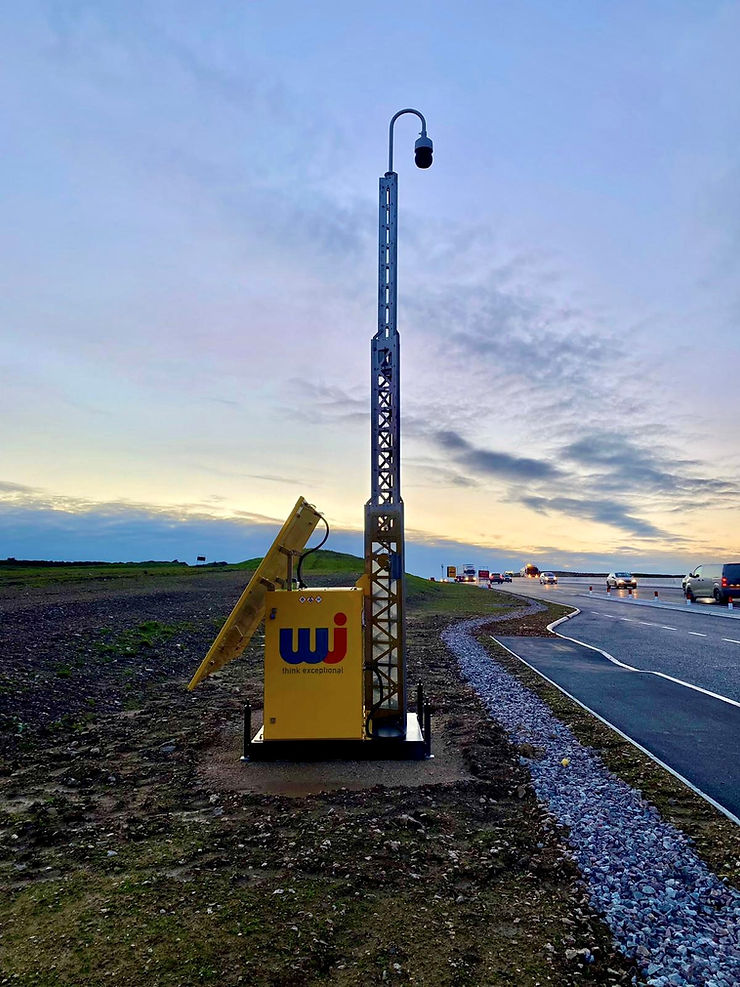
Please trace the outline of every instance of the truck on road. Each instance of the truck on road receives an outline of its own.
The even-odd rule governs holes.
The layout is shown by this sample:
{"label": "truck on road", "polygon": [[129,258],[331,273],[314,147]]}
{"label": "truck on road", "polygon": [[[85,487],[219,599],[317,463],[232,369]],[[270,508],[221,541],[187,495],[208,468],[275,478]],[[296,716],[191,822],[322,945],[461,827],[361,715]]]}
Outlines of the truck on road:
{"label": "truck on road", "polygon": [[538,578],[540,574],[539,568],[535,565],[531,563],[527,563],[521,568],[520,573],[521,576],[527,578]]}

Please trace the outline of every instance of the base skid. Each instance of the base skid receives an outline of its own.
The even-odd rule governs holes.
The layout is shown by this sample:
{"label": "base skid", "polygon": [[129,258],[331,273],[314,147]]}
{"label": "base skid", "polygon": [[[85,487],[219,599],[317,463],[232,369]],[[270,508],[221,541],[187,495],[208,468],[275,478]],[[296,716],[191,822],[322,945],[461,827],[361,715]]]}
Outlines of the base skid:
{"label": "base skid", "polygon": [[408,713],[407,718],[407,731],[405,739],[347,739],[276,740],[264,741],[262,727],[249,742],[245,736],[243,761],[288,761],[292,762],[309,761],[352,760],[422,760],[431,756],[431,736],[425,736],[416,713]]}

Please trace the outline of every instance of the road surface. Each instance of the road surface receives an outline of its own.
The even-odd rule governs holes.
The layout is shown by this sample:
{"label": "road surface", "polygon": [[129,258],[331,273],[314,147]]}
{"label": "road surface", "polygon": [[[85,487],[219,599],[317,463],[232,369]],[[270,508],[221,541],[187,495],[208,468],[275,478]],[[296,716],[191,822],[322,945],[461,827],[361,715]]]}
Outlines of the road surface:
{"label": "road surface", "polygon": [[510,637],[496,638],[508,649],[642,747],[738,821],[740,817],[740,608],[730,613],[724,607],[699,605],[685,606],[681,599],[654,605],[621,594],[589,593],[587,584],[562,583],[555,587],[517,581],[509,590],[578,607],[581,613],[555,628],[561,639]]}
{"label": "road surface", "polygon": [[[564,582],[556,586],[542,586],[536,581],[516,580],[507,590],[576,607],[582,611],[562,631],[582,642],[604,650],[620,661],[637,668],[661,673],[740,702],[740,605],[731,612],[713,603],[685,605],[679,584],[675,603],[654,603],[653,589],[640,591],[646,595],[631,599],[624,590],[607,596],[603,587],[589,595],[587,583]],[[659,587],[660,599],[667,595],[665,587]]]}

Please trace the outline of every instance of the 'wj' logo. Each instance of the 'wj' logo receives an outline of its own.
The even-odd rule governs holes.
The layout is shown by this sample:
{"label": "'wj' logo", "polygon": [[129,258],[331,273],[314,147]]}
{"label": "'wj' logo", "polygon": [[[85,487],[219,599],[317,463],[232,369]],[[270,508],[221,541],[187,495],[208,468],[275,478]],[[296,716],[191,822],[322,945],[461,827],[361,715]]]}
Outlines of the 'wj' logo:
{"label": "'wj' logo", "polygon": [[[333,648],[329,649],[329,628],[315,628],[315,648],[311,649],[311,628],[281,628],[279,634],[279,644],[280,656],[286,663],[294,665],[304,663],[313,665],[321,663],[330,664],[337,664],[345,658],[347,651],[347,630],[345,626],[347,619],[346,615],[340,612],[334,615]],[[297,632],[297,648],[294,648],[294,636]]]}

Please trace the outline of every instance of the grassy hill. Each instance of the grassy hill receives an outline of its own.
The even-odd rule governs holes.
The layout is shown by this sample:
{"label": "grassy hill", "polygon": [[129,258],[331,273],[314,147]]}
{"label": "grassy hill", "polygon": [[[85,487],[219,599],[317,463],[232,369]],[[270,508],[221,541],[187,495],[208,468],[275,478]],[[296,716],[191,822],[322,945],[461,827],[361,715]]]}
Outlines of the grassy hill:
{"label": "grassy hill", "polygon": [[[324,574],[337,576],[346,575],[346,584],[356,581],[364,571],[364,560],[360,557],[345,553],[340,553],[328,550],[319,550],[306,558],[302,568],[302,574],[314,576]],[[436,592],[441,592],[442,586],[431,582],[418,576],[406,573],[406,593],[407,599],[411,600],[421,595],[427,596]],[[255,570],[263,559],[258,557],[239,564],[239,568],[247,570]]]}
{"label": "grassy hill", "polygon": [[[303,573],[337,573],[344,572],[361,574],[364,570],[364,561],[359,557],[345,553],[340,553],[328,550],[319,550],[305,559],[302,569]],[[255,570],[262,561],[262,557],[257,557],[238,564],[235,568],[250,570]]]}
{"label": "grassy hill", "polygon": [[[192,566],[176,560],[169,562],[152,561],[135,563],[75,562],[50,562],[42,560],[10,560],[0,561],[0,587],[41,587],[50,585],[142,579],[199,578],[209,573],[240,570],[246,573],[253,572],[262,560],[261,556],[234,564],[220,563]],[[358,556],[326,550],[320,550],[306,557],[302,570],[303,575],[312,577],[312,582],[322,575],[329,577],[332,585],[352,585],[364,571],[364,560]],[[407,596],[426,590],[435,591],[435,584],[416,576],[407,575]]]}

